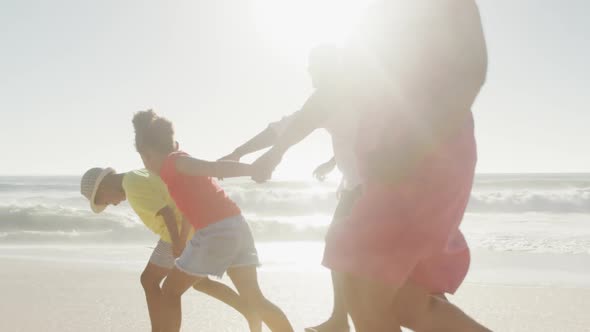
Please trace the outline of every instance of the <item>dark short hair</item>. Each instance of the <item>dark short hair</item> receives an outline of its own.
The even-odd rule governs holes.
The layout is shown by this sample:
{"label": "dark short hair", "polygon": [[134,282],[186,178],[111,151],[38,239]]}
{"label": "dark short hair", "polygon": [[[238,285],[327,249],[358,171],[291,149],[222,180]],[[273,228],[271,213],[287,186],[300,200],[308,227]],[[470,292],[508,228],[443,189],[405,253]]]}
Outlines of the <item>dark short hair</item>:
{"label": "dark short hair", "polygon": [[174,151],[175,142],[174,141],[174,131],[172,122],[165,118],[157,115],[153,110],[149,109],[150,110],[140,111],[135,113],[132,121],[135,132],[135,145],[138,152],[141,153],[147,148],[162,153],[170,153]]}

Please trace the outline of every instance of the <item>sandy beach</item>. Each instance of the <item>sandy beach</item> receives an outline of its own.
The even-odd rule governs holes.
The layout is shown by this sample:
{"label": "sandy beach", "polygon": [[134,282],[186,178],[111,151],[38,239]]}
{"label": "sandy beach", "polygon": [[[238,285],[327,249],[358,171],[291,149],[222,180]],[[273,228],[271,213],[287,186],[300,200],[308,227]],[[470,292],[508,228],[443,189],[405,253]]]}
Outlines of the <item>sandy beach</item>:
{"label": "sandy beach", "polygon": [[[355,240],[380,228],[404,238],[410,244],[383,264],[402,268],[403,259],[440,245],[451,225],[460,227],[472,254],[469,272],[458,292],[447,298],[494,332],[590,332],[590,121],[588,83],[590,75],[590,1],[423,0],[419,1],[366,0],[88,1],[58,0],[54,1],[0,1],[0,312],[0,332],[121,332],[152,331],[140,277],[159,239],[177,242],[172,219],[188,221],[196,230],[218,229],[221,235],[200,233],[185,257],[207,271],[231,257],[217,247],[235,238],[251,259],[251,239],[217,223],[241,214],[250,227],[260,257],[259,283],[267,298],[283,309],[297,332],[327,321],[334,305],[330,271],[321,266],[325,240],[331,225],[342,221],[349,206],[353,225],[350,239],[334,240],[359,252],[368,246],[366,261],[387,256],[383,249],[395,243],[376,233],[370,246]],[[238,312],[215,299],[191,289],[183,297],[182,332],[248,332],[248,325]],[[358,296],[358,302],[379,310],[378,302]],[[357,192],[371,199],[353,203]],[[442,276],[459,270],[448,265]],[[459,249],[454,236],[448,248]],[[220,282],[233,286],[226,275]]]}
{"label": "sandy beach", "polygon": [[[69,246],[2,246],[0,250],[0,295],[1,330],[14,332],[27,331],[149,331],[149,322],[139,279],[139,275],[150,250],[144,246],[78,247]],[[474,264],[465,285],[451,300],[495,331],[590,331],[590,256],[584,255],[502,254],[478,251],[474,253]],[[260,272],[261,285],[268,296],[285,310],[298,332],[328,316],[331,305],[331,292],[328,272],[316,264],[321,256],[321,243],[263,243],[258,246],[264,265]],[[199,293],[192,292],[184,297],[184,316],[183,331],[246,331],[246,325],[239,315],[224,305]],[[522,261],[528,262],[525,269]]]}

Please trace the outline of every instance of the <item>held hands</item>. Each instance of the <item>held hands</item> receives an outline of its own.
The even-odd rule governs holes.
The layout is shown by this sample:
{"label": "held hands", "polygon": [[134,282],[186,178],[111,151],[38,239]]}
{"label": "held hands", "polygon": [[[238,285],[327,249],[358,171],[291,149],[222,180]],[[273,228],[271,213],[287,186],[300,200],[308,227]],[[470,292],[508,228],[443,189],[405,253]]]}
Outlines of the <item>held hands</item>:
{"label": "held hands", "polygon": [[280,162],[282,158],[281,155],[270,150],[255,161],[252,165],[252,180],[258,183],[262,183],[268,181],[272,176],[273,172]]}
{"label": "held hands", "polygon": [[[237,152],[237,150],[234,150],[233,152],[229,154],[218,159],[217,161],[227,161],[240,162],[242,155]],[[221,181],[225,179],[221,177],[217,179]]]}
{"label": "held hands", "polygon": [[[250,165],[250,173],[252,180],[258,183],[262,183],[267,181],[271,178],[272,174],[276,167],[280,162],[282,158],[282,154],[278,153],[278,152],[271,149],[266,153],[260,157]],[[228,161],[239,162],[243,155],[237,149],[229,154],[217,160],[219,161]]]}

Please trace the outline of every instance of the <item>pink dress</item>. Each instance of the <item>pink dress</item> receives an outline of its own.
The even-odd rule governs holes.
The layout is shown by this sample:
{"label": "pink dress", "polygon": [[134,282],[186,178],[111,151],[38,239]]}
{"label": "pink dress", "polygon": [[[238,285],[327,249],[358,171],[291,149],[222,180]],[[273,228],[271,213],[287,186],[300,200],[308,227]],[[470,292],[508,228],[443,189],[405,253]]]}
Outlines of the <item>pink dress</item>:
{"label": "pink dress", "polygon": [[[334,270],[390,284],[398,287],[409,281],[421,286],[432,293],[454,293],[462,282],[469,268],[470,258],[468,246],[459,228],[470,196],[477,157],[471,112],[466,112],[466,119],[447,141],[443,142],[430,152],[426,159],[413,167],[411,173],[396,185],[367,180],[363,186],[363,194],[357,202],[349,218],[333,226],[327,237],[324,265]],[[395,139],[403,145],[404,138],[411,137],[413,128],[402,120],[393,123],[375,115],[365,117],[360,126],[357,153],[361,175],[367,176],[367,171],[362,167],[368,152],[375,146],[378,134],[384,129],[397,133]]]}

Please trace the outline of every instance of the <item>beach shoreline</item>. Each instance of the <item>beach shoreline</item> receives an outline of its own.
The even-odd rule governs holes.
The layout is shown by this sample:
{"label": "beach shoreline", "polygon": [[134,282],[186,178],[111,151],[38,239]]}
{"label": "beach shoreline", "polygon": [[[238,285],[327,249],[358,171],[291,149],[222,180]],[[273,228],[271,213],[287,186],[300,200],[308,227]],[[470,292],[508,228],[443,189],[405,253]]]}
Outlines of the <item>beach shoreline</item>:
{"label": "beach shoreline", "polygon": [[[122,245],[118,246],[0,246],[0,277],[3,281],[0,285],[0,308],[3,331],[149,331],[149,321],[139,278],[150,251],[147,246]],[[561,255],[514,253],[504,253],[476,250],[471,270],[463,287],[450,299],[472,316],[496,331],[590,331],[590,265],[590,255]],[[260,270],[260,283],[267,296],[284,309],[297,331],[320,322],[327,317],[331,309],[332,297],[328,271],[320,266],[322,243],[259,243],[260,254],[264,265]],[[247,331],[245,321],[228,307],[206,296],[191,291],[184,299],[184,320],[183,331]],[[546,271],[557,271],[556,263],[560,270],[552,275]]]}

